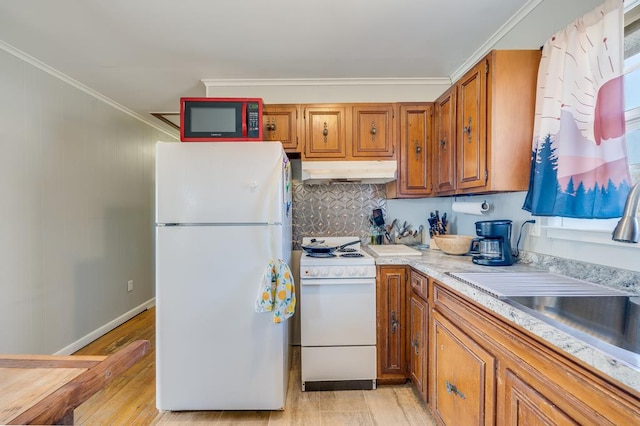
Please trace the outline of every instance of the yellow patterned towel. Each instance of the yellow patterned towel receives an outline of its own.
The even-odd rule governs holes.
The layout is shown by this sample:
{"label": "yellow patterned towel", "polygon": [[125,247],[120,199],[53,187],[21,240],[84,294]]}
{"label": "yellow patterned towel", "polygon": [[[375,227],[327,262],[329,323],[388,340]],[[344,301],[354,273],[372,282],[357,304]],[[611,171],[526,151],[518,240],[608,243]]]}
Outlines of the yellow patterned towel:
{"label": "yellow patterned towel", "polygon": [[273,323],[279,323],[290,317],[294,314],[296,305],[295,286],[293,276],[289,267],[282,259],[270,262],[263,276],[258,297],[256,301],[256,312],[273,312]]}

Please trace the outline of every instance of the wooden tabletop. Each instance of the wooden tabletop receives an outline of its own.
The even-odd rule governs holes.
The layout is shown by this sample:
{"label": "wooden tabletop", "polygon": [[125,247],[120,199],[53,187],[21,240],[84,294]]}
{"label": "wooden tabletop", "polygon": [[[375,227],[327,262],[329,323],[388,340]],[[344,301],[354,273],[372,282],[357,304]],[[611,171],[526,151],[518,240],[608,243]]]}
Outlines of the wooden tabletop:
{"label": "wooden tabletop", "polygon": [[79,405],[98,391],[107,383],[128,369],[147,353],[149,346],[149,341],[140,340],[131,343],[114,354],[109,356],[0,355],[0,424],[73,424],[73,410]]}

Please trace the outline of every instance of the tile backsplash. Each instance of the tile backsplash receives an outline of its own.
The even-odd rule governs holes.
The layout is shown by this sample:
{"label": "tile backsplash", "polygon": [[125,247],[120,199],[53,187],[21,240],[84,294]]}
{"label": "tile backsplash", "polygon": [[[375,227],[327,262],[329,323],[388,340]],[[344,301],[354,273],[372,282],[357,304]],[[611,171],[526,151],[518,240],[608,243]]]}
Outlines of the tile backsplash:
{"label": "tile backsplash", "polygon": [[386,185],[337,183],[318,185],[309,185],[294,181],[292,186],[293,192],[293,205],[292,212],[294,249],[299,249],[303,237],[314,236],[348,236],[355,235],[366,241],[369,236],[369,219],[372,215],[372,210],[379,207],[386,213]]}

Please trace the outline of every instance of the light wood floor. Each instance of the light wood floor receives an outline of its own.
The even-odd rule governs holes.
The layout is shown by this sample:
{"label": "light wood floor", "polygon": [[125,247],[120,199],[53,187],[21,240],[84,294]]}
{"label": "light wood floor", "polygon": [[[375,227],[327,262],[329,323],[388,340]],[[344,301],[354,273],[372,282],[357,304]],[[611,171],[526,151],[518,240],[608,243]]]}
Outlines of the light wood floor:
{"label": "light wood floor", "polygon": [[148,354],[133,367],[75,410],[75,423],[85,425],[147,425],[210,424],[295,425],[435,425],[435,422],[411,385],[383,386],[373,391],[344,391],[302,392],[300,388],[300,363],[299,350],[294,350],[293,360],[285,411],[218,411],[196,412],[158,412],[155,406],[155,308],[144,312],[80,350],[75,354],[94,355],[109,355],[132,341],[144,338],[152,343]]}

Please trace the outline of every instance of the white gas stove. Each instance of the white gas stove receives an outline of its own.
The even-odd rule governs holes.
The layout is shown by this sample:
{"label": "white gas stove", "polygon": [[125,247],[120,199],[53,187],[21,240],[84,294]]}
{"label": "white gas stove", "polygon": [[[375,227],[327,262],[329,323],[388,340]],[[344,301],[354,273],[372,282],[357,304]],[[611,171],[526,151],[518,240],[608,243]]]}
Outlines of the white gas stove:
{"label": "white gas stove", "polygon": [[[302,390],[325,389],[376,389],[376,270],[374,257],[361,250],[359,243],[317,258],[304,252],[300,261],[300,309],[302,357],[301,369],[302,375]],[[318,241],[324,241],[323,246],[335,247],[354,241],[358,237],[314,237]],[[312,242],[312,238],[303,238],[303,246],[307,246]]]}

